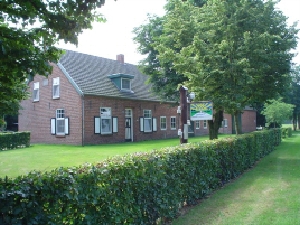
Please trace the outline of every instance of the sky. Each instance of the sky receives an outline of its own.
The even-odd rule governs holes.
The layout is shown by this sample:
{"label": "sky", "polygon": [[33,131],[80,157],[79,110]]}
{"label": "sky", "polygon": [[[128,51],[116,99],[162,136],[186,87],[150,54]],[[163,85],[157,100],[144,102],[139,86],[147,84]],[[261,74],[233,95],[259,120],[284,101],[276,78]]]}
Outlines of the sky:
{"label": "sky", "polygon": [[[100,56],[105,58],[116,59],[116,55],[120,54],[124,54],[125,63],[137,64],[144,56],[140,55],[137,50],[137,44],[135,44],[133,40],[134,35],[132,31],[134,27],[138,27],[146,21],[148,13],[162,16],[166,13],[163,8],[167,0],[106,0],[105,5],[99,11],[103,14],[107,21],[104,23],[93,23],[93,30],[85,30],[78,38],[79,43],[77,47],[69,44],[67,45],[60,41],[59,47],[76,51],[92,55]],[[281,2],[276,5],[288,19],[288,25],[292,25],[294,21],[299,21],[298,27],[300,28],[300,15],[299,11],[300,7],[300,0],[281,0]],[[292,61],[300,65],[300,38],[299,40],[298,48],[294,52],[299,52],[298,56]],[[300,37],[300,31],[298,36]]]}

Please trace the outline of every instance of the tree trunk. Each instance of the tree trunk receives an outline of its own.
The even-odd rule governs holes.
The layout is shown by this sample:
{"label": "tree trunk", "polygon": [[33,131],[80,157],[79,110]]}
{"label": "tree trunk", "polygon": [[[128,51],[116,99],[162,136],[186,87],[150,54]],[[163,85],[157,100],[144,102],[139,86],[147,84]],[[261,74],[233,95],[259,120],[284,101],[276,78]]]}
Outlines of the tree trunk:
{"label": "tree trunk", "polygon": [[208,122],[209,128],[209,140],[218,139],[218,131],[221,126],[223,119],[223,110],[218,110],[214,113],[213,118],[213,120],[209,120]]}
{"label": "tree trunk", "polygon": [[242,130],[241,121],[239,120],[239,116],[241,113],[237,111],[238,112],[235,112],[233,116],[234,116],[234,121],[235,131],[237,135],[240,134],[242,134]]}

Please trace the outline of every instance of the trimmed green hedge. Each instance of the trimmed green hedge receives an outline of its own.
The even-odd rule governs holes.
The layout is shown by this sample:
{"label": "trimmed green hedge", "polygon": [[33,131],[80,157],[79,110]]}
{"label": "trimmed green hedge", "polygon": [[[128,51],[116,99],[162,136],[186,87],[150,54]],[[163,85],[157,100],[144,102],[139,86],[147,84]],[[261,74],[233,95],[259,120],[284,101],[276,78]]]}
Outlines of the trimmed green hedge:
{"label": "trimmed green hedge", "polygon": [[108,225],[117,224],[154,224],[163,223],[178,216],[179,209],[185,205],[192,205],[216,188],[220,187],[232,179],[240,175],[247,169],[253,166],[256,161],[273,151],[275,147],[281,143],[281,129],[272,129],[240,135],[236,138],[232,138],[203,142],[195,144],[188,144],[182,147],[168,148],[154,151],[150,153],[138,153],[121,157],[111,158],[94,165],[87,164],[77,168],[61,168],[42,174],[38,172],[33,172],[28,175],[12,179],[5,178],[0,180],[0,224],[20,224],[24,225],[35,224],[104,224]]}
{"label": "trimmed green hedge", "polygon": [[6,133],[0,133],[0,150],[6,150],[18,148],[23,147],[29,147],[30,145],[30,132],[8,132]]}
{"label": "trimmed green hedge", "polygon": [[282,138],[287,138],[292,136],[292,128],[281,128]]}

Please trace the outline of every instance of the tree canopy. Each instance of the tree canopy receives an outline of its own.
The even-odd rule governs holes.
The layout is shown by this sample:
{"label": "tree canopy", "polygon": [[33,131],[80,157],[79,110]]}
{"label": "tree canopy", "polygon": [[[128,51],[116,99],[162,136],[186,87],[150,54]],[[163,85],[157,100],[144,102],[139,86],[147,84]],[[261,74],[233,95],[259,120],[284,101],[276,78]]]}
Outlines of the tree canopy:
{"label": "tree canopy", "polygon": [[280,100],[271,100],[264,104],[264,109],[262,112],[263,115],[265,115],[266,121],[266,122],[275,124],[276,123],[281,125],[284,120],[291,119],[293,111],[294,105],[282,102],[282,99],[278,99]]}
{"label": "tree canopy", "polygon": [[163,19],[161,25],[161,35],[152,37],[151,48],[158,52],[157,57],[161,66],[168,63],[173,71],[177,71],[172,75],[182,74],[184,84],[191,90],[195,92],[198,100],[213,100],[215,108],[236,115],[242,111],[246,105],[250,105],[270,99],[285,91],[289,86],[291,60],[293,56],[289,51],[297,45],[297,30],[294,26],[288,27],[286,22],[287,18],[282,15],[281,11],[275,9],[274,1],[250,0],[209,0],[201,7],[197,7],[193,4],[176,0],[171,0],[172,6]]}
{"label": "tree canopy", "polygon": [[27,95],[24,87],[24,83],[29,75],[34,76],[37,74],[44,75],[51,73],[52,69],[50,62],[57,62],[63,51],[54,46],[60,40],[64,40],[65,42],[77,45],[78,41],[78,35],[85,29],[92,28],[92,22],[97,21],[105,21],[96,9],[103,5],[105,0],[78,0],[74,1],[64,0],[33,0],[29,1],[19,0],[1,0],[0,5],[0,81],[0,103],[1,113],[10,113],[17,110],[12,102],[23,100]]}

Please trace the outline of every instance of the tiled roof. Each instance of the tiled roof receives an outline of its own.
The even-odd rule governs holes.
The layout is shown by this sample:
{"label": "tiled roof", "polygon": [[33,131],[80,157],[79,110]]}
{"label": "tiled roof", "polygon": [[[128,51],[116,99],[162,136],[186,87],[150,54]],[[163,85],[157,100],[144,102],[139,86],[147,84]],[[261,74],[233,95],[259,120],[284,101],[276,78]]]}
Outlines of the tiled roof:
{"label": "tiled roof", "polygon": [[[123,64],[116,60],[109,59],[85,54],[69,50],[66,50],[66,54],[62,56],[59,61],[60,67],[62,66],[67,74],[73,79],[75,83],[84,95],[93,95],[115,97],[128,99],[143,100],[158,101],[158,98],[153,95],[150,91],[150,85],[145,83],[148,79],[147,75],[142,74],[136,66],[132,64]],[[131,82],[131,88],[133,92],[128,92],[120,91],[107,75],[118,74],[124,74],[135,75]]]}

